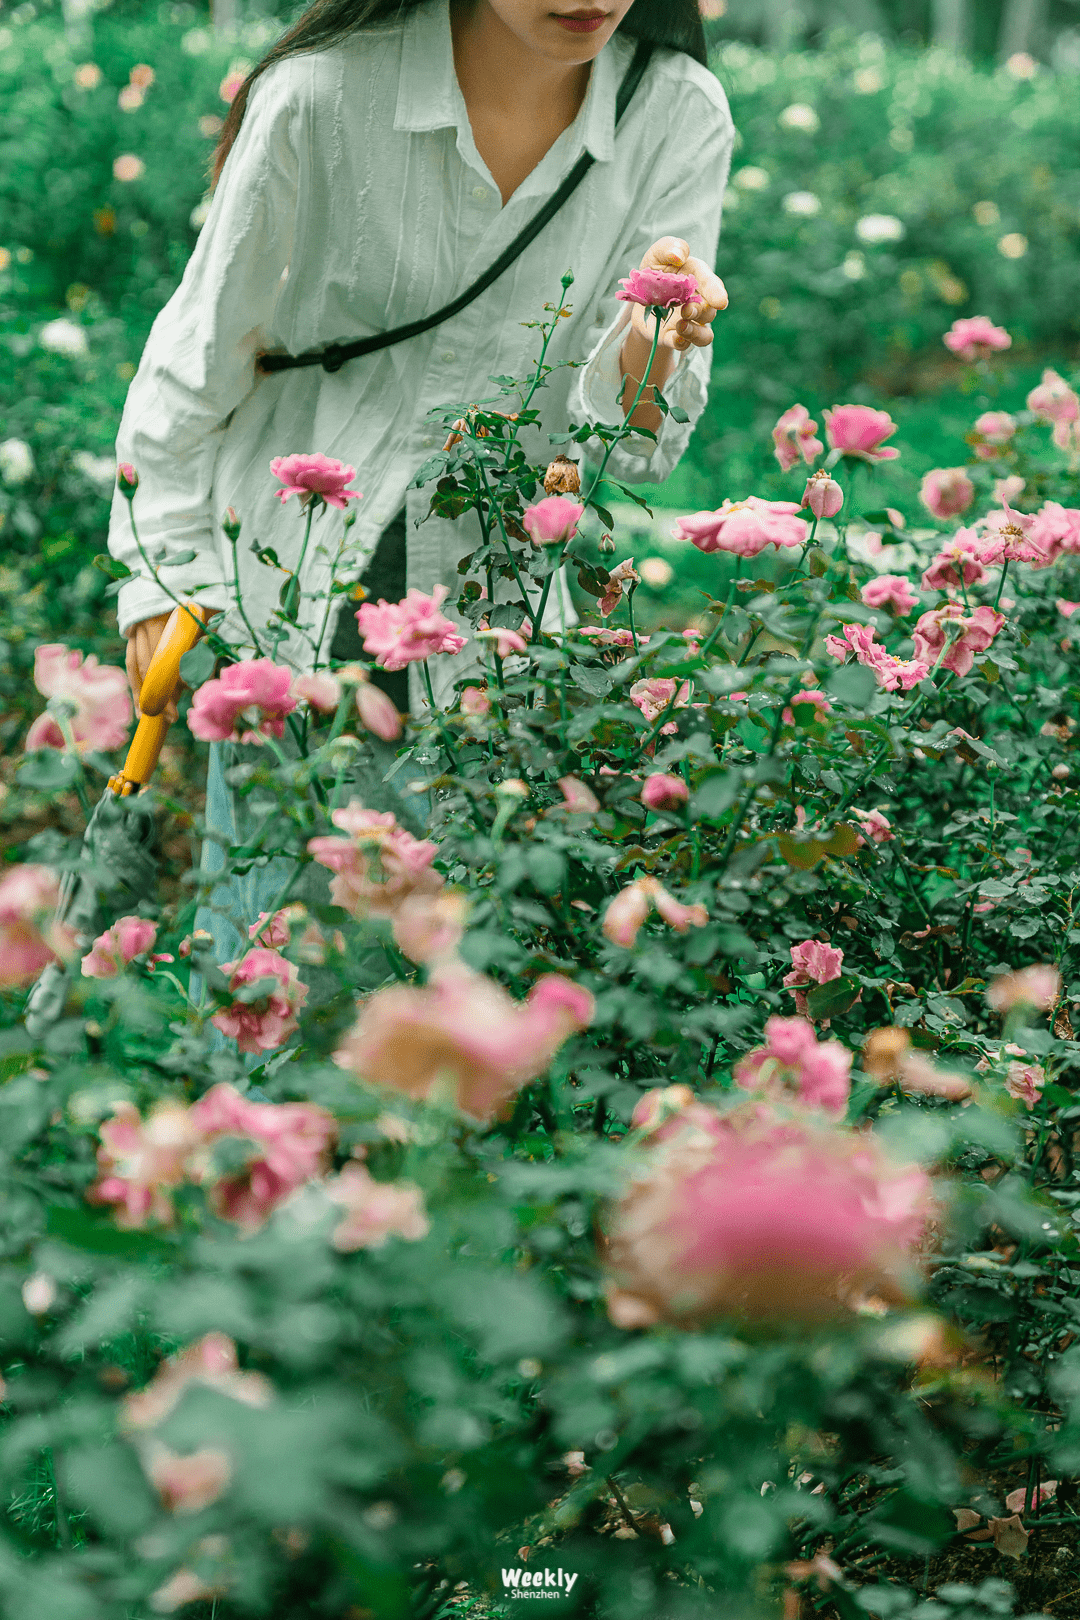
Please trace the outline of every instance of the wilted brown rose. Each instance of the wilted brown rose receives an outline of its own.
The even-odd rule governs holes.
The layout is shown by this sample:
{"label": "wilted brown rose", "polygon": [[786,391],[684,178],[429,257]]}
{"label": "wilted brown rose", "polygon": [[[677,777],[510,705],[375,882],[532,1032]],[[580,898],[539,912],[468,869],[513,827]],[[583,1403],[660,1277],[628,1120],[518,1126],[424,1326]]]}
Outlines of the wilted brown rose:
{"label": "wilted brown rose", "polygon": [[544,488],[546,495],[557,494],[575,495],[580,492],[580,474],[576,463],[564,455],[559,454],[548,464],[544,480]]}

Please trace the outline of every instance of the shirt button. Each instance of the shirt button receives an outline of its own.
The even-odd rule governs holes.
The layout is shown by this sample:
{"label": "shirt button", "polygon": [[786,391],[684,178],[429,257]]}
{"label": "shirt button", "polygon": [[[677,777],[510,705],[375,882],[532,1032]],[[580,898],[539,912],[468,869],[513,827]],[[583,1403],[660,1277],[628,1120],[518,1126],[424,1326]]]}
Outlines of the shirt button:
{"label": "shirt button", "polygon": [[455,352],[451,350],[445,350],[441,357],[443,362],[448,364],[454,361],[455,357]]}
{"label": "shirt button", "polygon": [[479,202],[486,201],[489,195],[489,189],[483,185],[477,185],[472,190],[472,197]]}

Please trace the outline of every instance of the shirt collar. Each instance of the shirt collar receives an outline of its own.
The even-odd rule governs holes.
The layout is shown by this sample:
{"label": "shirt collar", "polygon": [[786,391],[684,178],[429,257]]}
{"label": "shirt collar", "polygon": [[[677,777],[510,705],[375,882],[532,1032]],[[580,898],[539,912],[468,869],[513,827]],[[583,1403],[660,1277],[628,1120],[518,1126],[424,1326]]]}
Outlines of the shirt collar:
{"label": "shirt collar", "polygon": [[[428,131],[467,123],[467,116],[454,69],[448,0],[425,0],[408,15],[403,31],[401,70],[394,123],[395,130]],[[614,155],[615,109],[620,67],[625,67],[626,44],[616,35],[594,62],[585,100],[571,128],[580,147],[588,150],[597,161],[610,161]]]}

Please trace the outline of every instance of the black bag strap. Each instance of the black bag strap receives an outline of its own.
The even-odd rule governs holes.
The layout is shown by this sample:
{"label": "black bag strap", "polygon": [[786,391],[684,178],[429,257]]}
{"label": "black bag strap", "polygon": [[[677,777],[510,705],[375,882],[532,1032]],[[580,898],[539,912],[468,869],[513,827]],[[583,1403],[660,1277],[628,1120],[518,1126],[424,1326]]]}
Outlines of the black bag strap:
{"label": "black bag strap", "polygon": [[[323,349],[308,351],[296,356],[285,354],[266,354],[258,356],[257,367],[266,374],[319,364],[328,373],[336,372],[348,361],[393,345],[426,332],[459,313],[491,286],[521,255],[579,186],[595,161],[588,151],[582,155],[555,192],[483,274],[451,302],[427,316],[382,333],[347,342],[332,343]],[[616,127],[621,120],[647,68],[653,49],[651,41],[639,41],[619,88],[616,104]]]}

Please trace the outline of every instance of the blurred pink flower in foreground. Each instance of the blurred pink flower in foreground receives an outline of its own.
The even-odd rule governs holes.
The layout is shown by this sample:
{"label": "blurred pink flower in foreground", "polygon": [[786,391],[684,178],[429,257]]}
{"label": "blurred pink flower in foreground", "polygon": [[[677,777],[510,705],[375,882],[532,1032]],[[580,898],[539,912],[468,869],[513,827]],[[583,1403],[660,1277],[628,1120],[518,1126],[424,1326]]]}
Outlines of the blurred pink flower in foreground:
{"label": "blurred pink flower in foreground", "polygon": [[865,605],[875,608],[893,607],[899,615],[905,616],[918,604],[919,598],[907,577],[887,574],[878,576],[862,585],[861,598]]}
{"label": "blurred pink flower in foreground", "polygon": [[[224,1082],[203,1095],[190,1109],[190,1119],[203,1144],[201,1179],[210,1186],[210,1201],[218,1214],[250,1230],[257,1229],[280,1203],[326,1168],[327,1156],[337,1128],[333,1115],[317,1104],[306,1102],[271,1104],[252,1101]],[[251,1143],[251,1154],[241,1170],[222,1175],[215,1166],[213,1148],[226,1137]],[[251,955],[274,955],[252,951]]]}
{"label": "blurred pink flower in foreground", "polygon": [[324,1184],[331,1201],[343,1207],[344,1214],[332,1237],[333,1246],[341,1252],[353,1252],[361,1248],[382,1248],[392,1235],[412,1241],[421,1240],[430,1230],[422,1193],[415,1184],[402,1180],[390,1182],[376,1181],[364,1165],[351,1161],[344,1166],[338,1176]]}
{"label": "blurred pink flower in foreground", "polygon": [[121,1426],[127,1430],[149,1430],[165,1422],[175,1410],[187,1389],[193,1385],[211,1389],[252,1408],[267,1408],[274,1398],[273,1386],[260,1373],[239,1370],[236,1348],[232,1340],[221,1332],[211,1332],[162,1363],[149,1383],[141,1390],[127,1395],[121,1405]]}
{"label": "blurred pink flower in foreground", "polygon": [[331,883],[331,900],[355,916],[390,916],[406,896],[417,891],[432,892],[442,887],[444,878],[431,867],[438,850],[434,842],[418,840],[398,823],[393,813],[365,809],[356,799],[346,807],[332,812],[331,821],[346,837],[323,836],[310,840],[307,847],[317,862],[336,874]]}
{"label": "blurred pink flower in foreground", "polygon": [[1056,1004],[1062,990],[1062,978],[1058,969],[1048,964],[1036,964],[999,977],[991,982],[985,995],[989,1005],[998,1013],[1007,1013],[1017,1006],[1029,1006],[1041,1011],[1050,1011]]}
{"label": "blurred pink flower in foreground", "polygon": [[1027,407],[1040,419],[1054,425],[1053,440],[1058,448],[1065,450],[1073,448],[1070,426],[1080,420],[1080,398],[1064,378],[1053,369],[1048,369],[1043,372],[1042,382],[1027,396]]}
{"label": "blurred pink flower in foreground", "polygon": [[774,1016],[765,1021],[765,1046],[748,1053],[734,1068],[735,1083],[746,1090],[776,1093],[781,1097],[791,1092],[801,1104],[839,1116],[845,1112],[850,1091],[851,1052],[837,1040],[819,1042],[812,1025],[803,1017],[786,1018]]}
{"label": "blurred pink flower in foreground", "polygon": [[967,617],[961,604],[950,602],[939,608],[924,613],[914,625],[915,658],[922,660],[931,668],[938,664],[962,677],[970,672],[976,655],[986,651],[1006,622],[1004,615],[985,605],[977,608]]}
{"label": "blurred pink flower in foreground", "polygon": [[985,315],[958,319],[944,336],[943,341],[946,347],[959,358],[969,363],[1011,348],[1012,338],[1006,330],[996,326]]}
{"label": "blurred pink flower in foreground", "polygon": [[687,905],[676,900],[654,877],[642,877],[628,885],[607,904],[602,924],[603,934],[613,943],[629,949],[634,945],[640,928],[654,906],[663,921],[680,933],[685,933],[691,926],[704,927],[709,919],[704,904]]}
{"label": "blurred pink flower in foreground", "polygon": [[304,506],[315,496],[338,509],[345,509],[350,500],[361,500],[361,493],[346,488],[355,475],[355,468],[319,453],[310,453],[277,457],[270,462],[271,474],[285,486],[274,493],[284,504],[292,494],[297,494]]}
{"label": "blurred pink flower in foreground", "polygon": [[883,447],[883,442],[898,430],[888,412],[861,405],[848,404],[825,411],[826,435],[830,447],[847,456],[873,463],[897,458],[901,452],[894,447]]}
{"label": "blurred pink flower in foreground", "polygon": [[658,812],[676,811],[682,808],[688,801],[689,791],[687,784],[682,778],[657,772],[650,775],[646,778],[641,790],[640,799],[647,809]]}
{"label": "blurred pink flower in foreground", "polygon": [[336,709],[341,697],[341,684],[337,677],[327,672],[317,672],[299,675],[294,678],[292,684],[292,695],[307,702],[311,707],[321,712],[331,712]]}
{"label": "blurred pink flower in foreground", "polygon": [[297,698],[292,695],[293,671],[288,665],[278,665],[266,657],[226,666],[219,676],[206,682],[195,691],[188,717],[188,725],[193,735],[205,741],[227,741],[239,734],[241,741],[251,741],[262,735],[282,736],[286,717],[296,708]]}
{"label": "blurred pink flower in foreground", "polygon": [[1056,609],[1065,619],[1070,619],[1080,607],[1080,602],[1073,602],[1063,598],[1058,598],[1055,603]]}
{"label": "blurred pink flower in foreground", "polygon": [[433,893],[418,890],[406,895],[393,912],[392,927],[395,943],[410,960],[418,964],[437,965],[453,958],[463,937],[468,908],[465,897],[460,892],[441,890]]}
{"label": "blurred pink flower in foreground", "polygon": [[968,586],[981,583],[986,579],[986,563],[992,564],[994,550],[972,529],[960,528],[948,539],[921,577],[923,591],[958,589],[963,585]]}
{"label": "blurred pink flower in foreground", "polygon": [[632,270],[627,277],[620,279],[617,299],[649,307],[672,308],[701,300],[696,278],[656,269],[644,268]]}
{"label": "blurred pink flower in foreground", "polygon": [[249,940],[257,941],[260,945],[274,949],[281,949],[290,943],[293,918],[288,908],[272,913],[260,912],[257,919],[248,929]]}
{"label": "blurred pink flower in foreground", "polygon": [[492,703],[485,690],[474,686],[466,686],[460,694],[459,705],[462,714],[473,719],[485,716],[491,712]]}
{"label": "blurred pink flower in foreground", "polygon": [[797,503],[765,500],[752,496],[741,502],[725,501],[721,508],[713,512],[705,511],[679,518],[671,530],[673,538],[688,540],[698,549],[706,554],[723,550],[742,557],[755,557],[770,543],[777,549],[803,545],[807,537],[807,521],[797,516],[801,508]]}
{"label": "blurred pink flower in foreground", "polygon": [[908,690],[928,675],[931,667],[919,657],[911,660],[902,660],[888,653],[876,640],[873,626],[850,624],[841,627],[841,635],[828,635],[825,639],[825,650],[831,656],[843,660],[853,651],[858,662],[873,670],[882,688],[887,691]]}
{"label": "blurred pink flower in foreground", "polygon": [[824,450],[824,445],[817,437],[818,423],[811,419],[805,406],[796,404],[783,413],[772,430],[776,458],[782,470],[786,472],[796,465],[800,458],[809,467]]}
{"label": "blurred pink flower in foreground", "polygon": [[585,510],[584,505],[561,495],[550,495],[525,509],[522,516],[522,525],[536,545],[563,544],[573,538]]}
{"label": "blurred pink flower in foreground", "polygon": [[126,1228],[141,1228],[149,1222],[166,1225],[174,1219],[172,1195],[188,1179],[187,1166],[190,1158],[200,1145],[200,1137],[186,1105],[168,1101],[157,1104],[143,1120],[134,1104],[126,1102],[115,1103],[112,1116],[99,1126],[98,1179],[87,1195],[90,1202],[117,1206],[117,1224]]}
{"label": "blurred pink flower in foreground", "polygon": [[933,516],[943,519],[958,516],[972,504],[975,496],[974,485],[963,468],[936,468],[925,474],[920,487],[920,498],[923,504]]}
{"label": "blurred pink flower in foreground", "polygon": [[357,681],[355,691],[355,704],[358,716],[364,728],[384,741],[395,741],[402,734],[402,719],[391,697],[366,677]]}
{"label": "blurred pink flower in foreground", "polygon": [[1005,1089],[1009,1096],[1024,1103],[1029,1110],[1034,1108],[1041,1098],[1043,1088],[1046,1082],[1045,1072],[1041,1065],[1024,1063],[1020,1061],[1013,1061],[1008,1067]]}
{"label": "blurred pink flower in foreground", "polygon": [[600,804],[595,794],[579,779],[572,775],[558,779],[557,784],[563,795],[563,804],[554,806],[555,809],[563,809],[572,814],[593,814],[600,810]]}
{"label": "blurred pink flower in foreground", "polygon": [[[672,711],[689,706],[691,690],[689,682],[683,681],[680,686],[675,677],[655,677],[634,682],[629,691],[630,700],[640,710],[646,722],[653,723],[671,706]],[[671,718],[661,729],[661,735],[673,734],[677,729],[676,721]]]}
{"label": "blurred pink flower in foreground", "polygon": [[891,823],[881,811],[875,808],[870,810],[853,809],[850,813],[859,824],[861,831],[857,841],[861,846],[867,842],[881,843],[896,840],[896,835],[891,829]]}
{"label": "blurred pink flower in foreground", "polygon": [[475,631],[476,640],[487,640],[493,643],[493,649],[498,658],[506,658],[514,654],[525,654],[528,649],[528,644],[523,636],[518,632],[505,627],[491,628],[483,625]]}
{"label": "blurred pink flower in foreground", "polygon": [[0,879],[0,986],[22,985],[33,979],[52,961],[69,956],[74,944],[73,930],[54,921],[60,895],[59,880],[50,868],[29,862],[9,868]]}
{"label": "blurred pink flower in foreground", "polygon": [[229,976],[229,988],[233,995],[265,980],[265,992],[256,1000],[235,999],[231,1006],[214,1014],[209,1021],[222,1033],[236,1040],[239,1052],[262,1053],[277,1049],[298,1026],[297,1013],[307,999],[307,987],[299,981],[297,968],[274,950],[263,948],[250,949],[239,962],[222,964],[222,972]]}
{"label": "blurred pink flower in foreground", "polygon": [[376,992],[360,1005],[358,1019],[334,1055],[335,1062],[364,1080],[422,1099],[443,1099],[478,1121],[490,1122],[525,1083],[543,1073],[557,1050],[574,1031],[587,1027],[593,1015],[593,999],[588,991],[559,974],[546,974],[536,981],[524,1003],[515,1002],[500,985],[460,963],[452,963],[431,970],[426,986],[399,984]]}
{"label": "blurred pink flower in foreground", "polygon": [[831,519],[839,513],[844,501],[844,492],[839,483],[823,470],[819,470],[808,479],[800,505],[810,510],[817,519]]}
{"label": "blurred pink flower in foreground", "polygon": [[129,962],[151,950],[157,935],[157,926],[154,922],[134,916],[122,917],[110,928],[94,940],[90,952],[82,957],[81,971],[84,977],[104,979],[117,977]]}
{"label": "blurred pink flower in foreground", "polygon": [[900,1300],[908,1293],[912,1255],[932,1211],[929,1180],[917,1166],[891,1163],[871,1137],[807,1118],[779,1119],[765,1101],[752,1101],[722,1117],[697,1103],[686,1109],[685,1124],[678,1114],[641,1154],[625,1194],[607,1218],[602,1254],[609,1275],[608,1312],[618,1327],[638,1328],[661,1320],[682,1325],[704,1323],[721,1316],[814,1321],[845,1313],[869,1293]]}
{"label": "blurred pink flower in foreground", "polygon": [[364,602],[356,613],[357,624],[363,639],[364,651],[374,656],[376,663],[388,671],[399,671],[411,662],[424,660],[437,653],[457,654],[467,641],[438,609],[449,593],[447,586],[438,583],[429,596],[414,588],[410,589],[402,601],[392,604],[381,598],[378,603]]}
{"label": "blurred pink flower in foreground", "polygon": [[[124,671],[111,665],[100,665],[95,654],[87,656],[62,644],[42,644],[35,649],[34,684],[43,696],[70,704],[73,710],[70,720],[72,735],[78,749],[113,749],[125,744],[132,715],[130,691]],[[46,712],[36,718],[29,728],[25,744],[27,751],[48,747],[63,749],[65,745],[62,729],[54,716]]]}
{"label": "blurred pink flower in foreground", "polygon": [[232,1462],[228,1454],[218,1448],[204,1447],[188,1454],[178,1454],[158,1439],[146,1439],[138,1449],[145,1473],[168,1512],[183,1514],[200,1512],[219,1498],[231,1483],[233,1472]]}
{"label": "blurred pink flower in foreground", "polygon": [[1004,411],[991,411],[981,414],[975,421],[970,439],[977,457],[982,460],[998,460],[1006,453],[1019,425],[1015,417]]}

